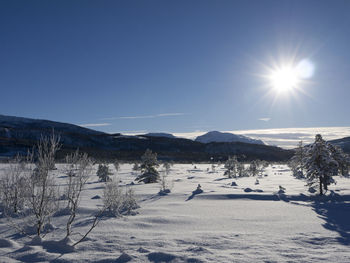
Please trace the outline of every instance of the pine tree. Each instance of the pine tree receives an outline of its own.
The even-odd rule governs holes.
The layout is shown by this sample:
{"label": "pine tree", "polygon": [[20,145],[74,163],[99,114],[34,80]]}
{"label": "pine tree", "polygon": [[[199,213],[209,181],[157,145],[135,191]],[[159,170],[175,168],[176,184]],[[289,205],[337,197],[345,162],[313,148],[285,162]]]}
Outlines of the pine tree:
{"label": "pine tree", "polygon": [[315,142],[309,146],[304,160],[306,171],[306,177],[308,181],[308,185],[312,186],[318,183],[319,185],[319,191],[320,195],[323,195],[323,190],[328,190],[328,185],[334,182],[332,176],[337,175],[338,171],[338,163],[333,157],[330,149],[331,147],[329,143],[325,142],[320,134],[317,134],[315,138]]}
{"label": "pine tree", "polygon": [[141,166],[141,170],[142,174],[135,179],[139,182],[150,183],[154,183],[158,181],[159,179],[159,173],[156,168],[157,167],[159,166],[157,158],[157,153],[153,153],[151,150],[147,149],[143,156],[141,158],[142,161]]}
{"label": "pine tree", "polygon": [[235,178],[237,176],[238,172],[238,164],[239,164],[236,156],[232,156],[234,157],[229,157],[227,161],[225,163],[226,172],[223,174],[228,176],[228,178]]}
{"label": "pine tree", "polygon": [[261,164],[260,166],[260,161],[258,160],[254,160],[250,163],[249,167],[249,171],[251,176],[255,176],[259,174],[260,168]]}
{"label": "pine tree", "polygon": [[111,181],[110,175],[113,173],[110,173],[109,168],[107,164],[99,164],[98,169],[96,174],[99,178],[99,181],[102,182],[107,182]]}
{"label": "pine tree", "polygon": [[350,162],[350,158],[348,154],[344,153],[342,149],[338,146],[330,144],[329,145],[329,149],[331,153],[333,158],[337,161],[339,170],[339,173],[344,176],[348,175],[349,171]]}

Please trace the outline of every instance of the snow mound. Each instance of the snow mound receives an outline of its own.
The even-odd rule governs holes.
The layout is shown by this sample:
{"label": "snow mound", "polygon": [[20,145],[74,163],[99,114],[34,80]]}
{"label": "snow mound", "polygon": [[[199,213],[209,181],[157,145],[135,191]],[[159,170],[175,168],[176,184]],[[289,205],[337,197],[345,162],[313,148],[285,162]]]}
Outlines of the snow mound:
{"label": "snow mound", "polygon": [[311,193],[315,193],[316,192],[315,188],[311,187],[307,190]]}
{"label": "snow mound", "polygon": [[125,253],[123,253],[116,259],[115,263],[125,263],[131,261],[133,258],[129,255]]}
{"label": "snow mound", "polygon": [[30,245],[34,246],[38,245],[41,245],[42,243],[42,238],[40,236],[36,236],[27,244]]}
{"label": "snow mound", "polygon": [[74,252],[75,250],[73,246],[73,241],[68,237],[62,240],[58,241],[43,241],[42,243],[44,248],[48,251],[54,253],[58,253],[62,254]]}
{"label": "snow mound", "polygon": [[149,253],[150,251],[142,247],[141,247],[137,249],[137,252],[142,253]]}
{"label": "snow mound", "polygon": [[14,241],[3,238],[0,238],[0,248],[13,248],[18,247],[18,244]]}
{"label": "snow mound", "polygon": [[160,190],[158,194],[162,196],[168,195],[171,191],[170,189],[163,189],[165,190]]}
{"label": "snow mound", "polygon": [[244,192],[252,192],[254,191],[250,188],[248,187],[244,189]]}
{"label": "snow mound", "polygon": [[245,188],[244,191],[245,192],[249,193],[250,192],[256,192],[261,193],[264,191],[260,189],[252,189],[248,187],[249,188]]}

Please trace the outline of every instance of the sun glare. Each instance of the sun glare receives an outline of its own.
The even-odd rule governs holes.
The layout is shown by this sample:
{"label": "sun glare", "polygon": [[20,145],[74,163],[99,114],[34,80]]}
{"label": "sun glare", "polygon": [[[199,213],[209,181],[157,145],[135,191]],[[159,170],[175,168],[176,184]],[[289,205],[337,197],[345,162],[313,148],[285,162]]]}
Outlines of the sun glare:
{"label": "sun glare", "polygon": [[277,91],[282,92],[290,90],[297,87],[298,84],[300,80],[297,72],[294,68],[290,67],[284,67],[282,68],[275,70],[277,71],[272,72],[270,78],[272,85]]}
{"label": "sun glare", "polygon": [[270,70],[268,77],[270,84],[270,86],[274,89],[279,93],[284,92],[289,92],[299,88],[303,84],[304,80],[312,77],[314,72],[314,66],[309,60],[305,59],[296,64],[290,63],[276,67]]}

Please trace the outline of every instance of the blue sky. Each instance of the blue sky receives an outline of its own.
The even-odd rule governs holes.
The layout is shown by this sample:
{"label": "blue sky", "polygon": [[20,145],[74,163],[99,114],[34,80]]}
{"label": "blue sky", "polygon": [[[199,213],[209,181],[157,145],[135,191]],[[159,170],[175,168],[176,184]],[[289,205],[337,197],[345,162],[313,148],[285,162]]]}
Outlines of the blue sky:
{"label": "blue sky", "polygon": [[[298,127],[349,126],[350,70],[350,1],[257,1],[180,1],[18,1],[0,1],[0,64],[1,114],[47,119],[83,125],[107,132],[159,131],[174,132],[186,132],[216,130],[241,130]],[[262,75],[276,63],[280,65],[292,59],[297,62],[306,58],[316,67],[313,76],[302,84],[297,91],[279,95],[271,89],[270,84]]]}

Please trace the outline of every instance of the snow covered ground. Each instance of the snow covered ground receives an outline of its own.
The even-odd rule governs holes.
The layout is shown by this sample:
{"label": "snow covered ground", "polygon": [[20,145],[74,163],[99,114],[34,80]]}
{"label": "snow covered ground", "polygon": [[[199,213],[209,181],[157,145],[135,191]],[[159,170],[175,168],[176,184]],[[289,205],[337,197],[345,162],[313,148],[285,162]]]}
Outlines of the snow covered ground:
{"label": "snow covered ground", "polygon": [[[170,195],[159,196],[159,184],[136,184],[131,186],[135,191],[140,207],[137,215],[118,218],[104,218],[85,241],[76,246],[75,252],[64,253],[62,248],[49,242],[44,242],[45,246],[29,244],[30,239],[17,234],[6,222],[6,218],[0,218],[0,262],[179,262],[197,263],[205,262],[350,262],[350,178],[336,178],[338,185],[332,185],[324,198],[308,192],[304,181],[293,178],[287,166],[275,165],[267,168],[264,176],[259,179],[259,184],[255,184],[256,178],[250,177],[235,179],[225,179],[223,165],[214,172],[207,172],[208,164],[196,164],[196,170],[192,164],[177,164],[172,167],[169,179],[174,182]],[[88,229],[93,214],[101,203],[101,199],[91,199],[97,195],[102,196],[103,183],[99,183],[94,175],[84,191],[79,217],[74,226],[72,239],[78,239],[79,235]],[[52,223],[58,229],[46,235],[44,241],[62,240],[65,233],[65,216],[55,216]],[[118,174],[123,186],[131,183],[136,176],[130,164],[123,164]],[[58,182],[63,187],[65,179],[60,164],[55,172]],[[202,187],[203,193],[191,195],[199,183]],[[286,187],[285,194],[278,194],[279,185]],[[0,173],[6,172],[6,164],[0,164]],[[230,186],[234,180],[238,186]]]}

